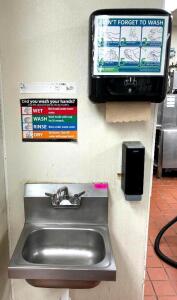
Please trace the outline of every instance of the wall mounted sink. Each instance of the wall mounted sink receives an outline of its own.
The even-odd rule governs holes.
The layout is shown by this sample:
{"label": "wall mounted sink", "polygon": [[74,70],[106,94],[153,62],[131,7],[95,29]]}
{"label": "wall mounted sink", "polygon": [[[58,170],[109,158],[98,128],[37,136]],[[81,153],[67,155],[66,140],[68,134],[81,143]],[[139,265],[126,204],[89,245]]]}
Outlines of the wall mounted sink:
{"label": "wall mounted sink", "polygon": [[114,281],[116,278],[116,268],[114,259],[112,253],[107,222],[108,202],[107,189],[100,190],[95,189],[93,184],[68,184],[68,189],[74,193],[78,192],[84,188],[86,192],[78,209],[67,208],[57,209],[53,208],[51,204],[50,198],[45,196],[46,191],[54,192],[62,184],[27,184],[25,187],[25,195],[24,199],[25,209],[25,224],[9,265],[9,278],[25,278],[30,285],[41,287],[70,288],[88,288],[95,287],[101,281]]}
{"label": "wall mounted sink", "polygon": [[22,251],[22,255],[25,260],[31,263],[47,265],[48,264],[52,265],[79,266],[88,266],[96,264],[103,260],[105,256],[105,248],[104,241],[100,233],[92,230],[86,229],[67,228],[63,229],[51,228],[44,228],[46,229],[37,230],[31,233],[26,240]]}

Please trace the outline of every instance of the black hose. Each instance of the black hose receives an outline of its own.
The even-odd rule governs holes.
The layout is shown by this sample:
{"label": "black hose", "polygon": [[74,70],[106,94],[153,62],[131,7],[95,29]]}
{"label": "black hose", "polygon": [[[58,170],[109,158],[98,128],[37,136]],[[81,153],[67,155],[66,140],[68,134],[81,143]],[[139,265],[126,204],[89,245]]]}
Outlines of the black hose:
{"label": "black hose", "polygon": [[177,217],[176,217],[173,219],[161,229],[157,236],[155,240],[154,247],[154,249],[158,257],[168,264],[175,268],[177,268],[177,262],[168,257],[164,254],[162,252],[160,249],[160,241],[162,237],[166,230],[170,227],[175,223],[177,222]]}

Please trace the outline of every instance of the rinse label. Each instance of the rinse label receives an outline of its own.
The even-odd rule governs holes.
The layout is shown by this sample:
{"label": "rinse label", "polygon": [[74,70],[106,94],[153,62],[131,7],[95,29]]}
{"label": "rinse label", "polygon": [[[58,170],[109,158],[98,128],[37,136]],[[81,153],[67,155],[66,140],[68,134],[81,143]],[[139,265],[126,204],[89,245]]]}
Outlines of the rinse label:
{"label": "rinse label", "polygon": [[31,142],[36,141],[40,142],[47,141],[56,141],[60,142],[71,141],[77,141],[77,99],[20,99],[21,109],[21,113],[22,135],[22,140],[26,142]]}

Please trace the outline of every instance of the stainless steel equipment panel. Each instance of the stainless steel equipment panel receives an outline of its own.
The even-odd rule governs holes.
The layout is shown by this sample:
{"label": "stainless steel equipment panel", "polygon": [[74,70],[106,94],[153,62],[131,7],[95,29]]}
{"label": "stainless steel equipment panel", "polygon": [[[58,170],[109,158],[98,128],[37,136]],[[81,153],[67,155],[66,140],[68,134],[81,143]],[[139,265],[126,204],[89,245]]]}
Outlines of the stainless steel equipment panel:
{"label": "stainless steel equipment panel", "polygon": [[177,128],[167,128],[163,130],[163,149],[162,164],[162,168],[170,168],[174,169],[177,168]]}
{"label": "stainless steel equipment panel", "polygon": [[172,127],[176,127],[177,125],[177,95],[173,94],[168,94],[163,104],[162,122],[162,126],[164,127],[168,126]]}
{"label": "stainless steel equipment panel", "polygon": [[173,90],[177,90],[177,71],[174,71],[173,80]]}

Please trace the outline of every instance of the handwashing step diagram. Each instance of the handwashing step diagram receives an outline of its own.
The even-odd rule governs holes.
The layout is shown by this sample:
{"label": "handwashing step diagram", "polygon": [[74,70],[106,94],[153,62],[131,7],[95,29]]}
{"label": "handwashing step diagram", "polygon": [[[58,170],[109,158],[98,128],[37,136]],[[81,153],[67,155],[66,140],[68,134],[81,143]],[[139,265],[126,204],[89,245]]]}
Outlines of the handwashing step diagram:
{"label": "handwashing step diagram", "polygon": [[164,75],[163,64],[165,58],[166,42],[165,38],[168,27],[168,19],[165,17],[153,17],[143,18],[139,17],[121,18],[118,16],[95,16],[95,23],[94,46],[94,75],[102,74],[103,75],[135,73],[134,74],[140,73],[143,75],[150,75],[154,74]]}
{"label": "handwashing step diagram", "polygon": [[67,98],[69,99],[63,99],[20,99],[21,111],[22,140],[25,142],[35,142],[33,141],[41,142],[48,141],[55,142],[53,141],[62,142],[66,141],[70,142],[73,141],[77,141],[77,99]]}

